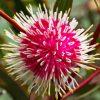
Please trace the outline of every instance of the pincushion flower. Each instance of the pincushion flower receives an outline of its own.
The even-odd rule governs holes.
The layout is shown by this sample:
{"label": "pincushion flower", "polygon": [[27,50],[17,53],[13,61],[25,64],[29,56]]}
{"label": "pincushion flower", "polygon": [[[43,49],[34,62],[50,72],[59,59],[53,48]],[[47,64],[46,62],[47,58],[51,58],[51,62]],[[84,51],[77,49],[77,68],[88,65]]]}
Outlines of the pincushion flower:
{"label": "pincushion flower", "polygon": [[69,19],[68,14],[67,12],[63,14],[62,15],[62,10],[59,14],[57,11],[53,13],[53,10],[49,10],[49,15],[48,13],[46,7],[44,13],[39,6],[38,11],[34,15],[31,6],[27,7],[27,9],[29,12],[31,16],[24,15],[23,11],[18,14],[18,12],[15,17],[14,15],[14,19],[25,31],[26,32],[21,32],[18,36],[6,30],[6,35],[14,42],[9,42],[8,44],[4,44],[2,45],[2,49],[7,50],[10,52],[4,57],[7,62],[9,66],[8,65],[7,69],[11,75],[17,75],[16,79],[19,79],[23,81],[22,85],[27,84],[29,85],[29,90],[30,92],[33,88],[35,91],[35,93],[39,93],[43,96],[46,94],[50,95],[52,85],[54,87],[55,91],[55,96],[57,100],[59,94],[61,97],[63,93],[64,94],[66,90],[68,90],[72,91],[77,85],[78,87],[78,83],[74,76],[76,75],[80,77],[82,76],[79,74],[81,68],[88,69],[95,69],[95,68],[81,64],[83,63],[77,63],[79,62],[90,63],[94,63],[94,61],[99,58],[96,58],[97,54],[93,55],[88,53],[94,50],[97,44],[91,45],[90,44],[92,37],[91,37],[93,33],[87,33],[91,27],[86,30],[86,32],[83,28],[79,29],[75,29],[78,24],[77,20],[74,17],[70,22]]}

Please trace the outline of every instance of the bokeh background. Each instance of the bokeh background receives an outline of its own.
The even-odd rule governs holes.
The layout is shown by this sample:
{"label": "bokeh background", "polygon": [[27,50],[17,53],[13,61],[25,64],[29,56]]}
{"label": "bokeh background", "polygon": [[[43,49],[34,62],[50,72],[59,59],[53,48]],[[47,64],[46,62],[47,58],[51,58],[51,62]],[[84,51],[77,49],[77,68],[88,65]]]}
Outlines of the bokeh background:
{"label": "bokeh background", "polygon": [[[59,9],[63,10],[64,12],[67,8],[72,6],[72,7],[70,15],[70,19],[74,17],[79,21],[79,23],[78,27],[82,27],[86,29],[87,28],[92,24],[95,26],[90,30],[95,32],[95,31],[97,27],[100,22],[100,15],[98,12],[98,10],[94,1],[95,0],[0,0],[0,9],[1,9],[11,17],[13,18],[14,14],[17,12],[23,11],[25,14],[29,14],[28,13],[26,9],[26,5],[27,7],[30,3],[32,5],[34,13],[36,11],[39,3],[41,4],[45,3],[48,8],[50,8],[58,4]],[[4,51],[0,50],[0,100],[28,100],[29,98],[29,93],[27,93],[27,86],[20,86],[20,81],[14,81],[14,77],[9,76],[9,75],[5,70],[6,64],[4,60],[1,58],[5,55],[6,51]],[[88,85],[83,88],[85,89],[82,89],[75,93],[75,94],[68,98],[68,100],[100,100],[100,75],[99,75]],[[13,26],[4,19],[1,16],[0,18],[0,45],[3,43],[7,43],[5,42],[10,41],[9,39],[5,37],[4,33],[4,29],[10,30],[11,28],[15,34],[19,34],[19,31],[13,27]],[[89,71],[85,72],[87,71],[82,70],[81,73],[82,73],[84,78],[85,78],[91,74],[93,72]],[[41,97],[37,96],[34,97],[37,99],[31,99],[34,100],[41,100]],[[99,42],[100,44],[100,34],[96,42]],[[100,52],[100,48],[99,48],[94,52]],[[100,0],[96,0],[98,1],[98,5],[100,5]],[[99,66],[100,64],[99,62],[96,62]],[[68,5],[67,1],[71,1],[70,2]],[[33,98],[34,94],[34,92],[32,96]],[[61,3],[58,2],[62,1],[61,2]],[[42,99],[45,100],[47,99]]]}

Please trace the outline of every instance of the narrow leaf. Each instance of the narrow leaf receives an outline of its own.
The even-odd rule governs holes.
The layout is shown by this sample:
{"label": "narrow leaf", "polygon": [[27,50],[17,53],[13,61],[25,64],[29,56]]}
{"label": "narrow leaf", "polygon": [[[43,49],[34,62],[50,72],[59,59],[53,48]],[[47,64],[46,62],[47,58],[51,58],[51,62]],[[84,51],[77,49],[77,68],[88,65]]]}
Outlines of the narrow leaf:
{"label": "narrow leaf", "polygon": [[[28,100],[28,98],[22,89],[18,86],[18,84],[12,80],[12,78],[9,77],[6,72],[2,70],[0,67],[0,79],[2,79],[6,83],[7,87],[9,89],[9,92],[11,93],[12,96],[14,97],[14,100]],[[1,67],[1,66],[0,66]]]}
{"label": "narrow leaf", "polygon": [[13,0],[15,5],[15,9],[17,13],[18,12],[23,11],[25,15],[26,14],[29,14],[28,11],[27,11],[25,6],[23,2],[21,1],[23,0]]}
{"label": "narrow leaf", "polygon": [[56,2],[54,6],[54,10],[55,12],[57,8],[59,13],[61,10],[63,13],[67,10],[72,7],[73,0],[56,0]]}

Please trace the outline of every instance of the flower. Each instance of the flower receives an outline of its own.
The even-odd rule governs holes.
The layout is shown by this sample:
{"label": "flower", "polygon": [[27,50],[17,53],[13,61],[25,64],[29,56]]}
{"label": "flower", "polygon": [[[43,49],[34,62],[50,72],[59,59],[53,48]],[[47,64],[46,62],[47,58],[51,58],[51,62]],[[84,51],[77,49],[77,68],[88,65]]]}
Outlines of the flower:
{"label": "flower", "polygon": [[97,44],[91,45],[90,44],[90,43],[92,39],[91,37],[93,33],[87,33],[91,27],[91,25],[85,32],[84,29],[75,29],[78,24],[77,20],[74,17],[71,22],[69,19],[68,14],[67,12],[63,14],[61,10],[59,14],[57,11],[53,13],[53,9],[49,11],[49,16],[46,7],[45,8],[45,12],[42,11],[40,5],[36,14],[33,14],[32,7],[30,6],[26,8],[29,12],[31,16],[30,17],[26,15],[22,12],[18,14],[18,12],[15,17],[14,15],[14,19],[25,31],[26,32],[21,32],[18,36],[6,30],[6,34],[13,42],[14,43],[10,42],[8,44],[4,44],[2,45],[2,49],[8,50],[10,52],[4,57],[7,62],[9,66],[7,68],[10,74],[13,75],[17,75],[16,79],[20,79],[23,80],[23,85],[28,83],[30,92],[33,88],[35,91],[35,93],[42,93],[43,97],[47,92],[49,96],[50,94],[52,85],[55,89],[55,93],[56,99],[58,98],[58,94],[61,96],[65,93],[66,89],[72,91],[78,84],[74,76],[77,75],[80,77],[79,73],[81,68],[88,69],[95,69],[93,68],[76,62],[79,61],[87,63],[93,63],[97,58],[96,59],[96,55],[97,54],[93,55],[88,54],[89,52],[94,50]]}

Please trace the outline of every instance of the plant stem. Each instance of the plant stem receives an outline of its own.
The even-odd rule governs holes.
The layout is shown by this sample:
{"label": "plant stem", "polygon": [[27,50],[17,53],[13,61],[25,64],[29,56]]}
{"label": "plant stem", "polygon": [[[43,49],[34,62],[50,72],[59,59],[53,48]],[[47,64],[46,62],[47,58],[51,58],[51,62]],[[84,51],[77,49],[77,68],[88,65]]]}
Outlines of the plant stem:
{"label": "plant stem", "polygon": [[[95,72],[86,79],[80,83],[81,84],[77,87],[75,87],[77,88],[72,91],[75,92],[82,88],[86,85],[94,78],[96,77],[94,76],[98,76],[96,75],[100,74],[100,70],[96,70]],[[63,96],[61,100],[65,100],[68,96],[72,95],[73,93],[69,91],[70,92],[68,92],[64,95]]]}
{"label": "plant stem", "polygon": [[26,31],[16,23],[14,19],[10,18],[6,13],[1,10],[0,11],[0,16],[1,16],[14,26],[16,28],[22,32],[26,33]]}
{"label": "plant stem", "polygon": [[96,30],[93,35],[93,41],[92,39],[91,44],[97,43],[96,42],[100,34],[100,21],[96,29]]}
{"label": "plant stem", "polygon": [[96,47],[96,49],[100,48],[100,42]]}

